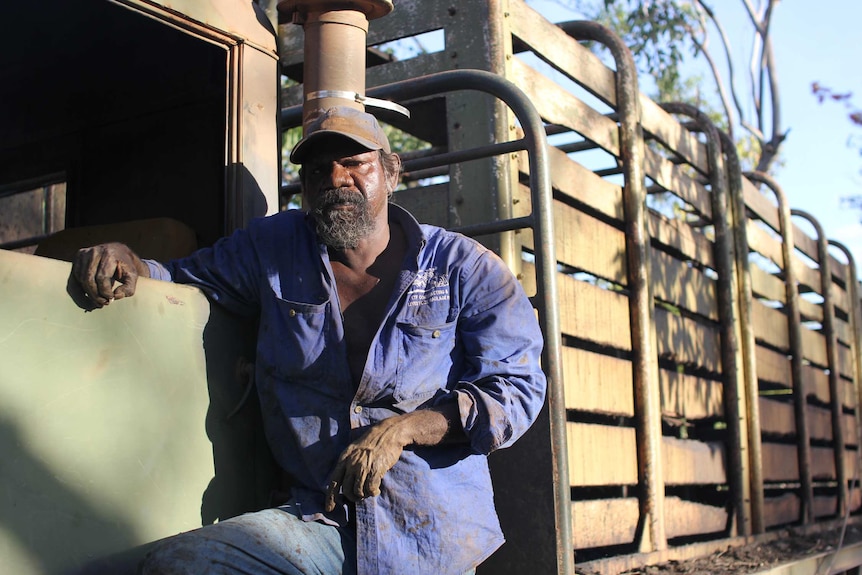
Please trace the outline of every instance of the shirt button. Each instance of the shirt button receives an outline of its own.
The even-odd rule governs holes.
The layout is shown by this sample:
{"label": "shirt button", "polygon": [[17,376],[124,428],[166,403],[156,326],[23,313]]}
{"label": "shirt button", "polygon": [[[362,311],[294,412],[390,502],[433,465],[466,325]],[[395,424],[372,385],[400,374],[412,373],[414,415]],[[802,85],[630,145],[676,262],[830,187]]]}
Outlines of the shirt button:
{"label": "shirt button", "polygon": [[432,338],[439,338],[441,334],[442,333],[438,330],[434,330],[432,333]]}
{"label": "shirt button", "polygon": [[363,411],[363,407],[358,405],[354,407],[354,413],[359,414]]}
{"label": "shirt button", "polygon": [[296,315],[296,311],[294,309],[290,309],[289,312],[289,316],[291,317],[295,317]]}

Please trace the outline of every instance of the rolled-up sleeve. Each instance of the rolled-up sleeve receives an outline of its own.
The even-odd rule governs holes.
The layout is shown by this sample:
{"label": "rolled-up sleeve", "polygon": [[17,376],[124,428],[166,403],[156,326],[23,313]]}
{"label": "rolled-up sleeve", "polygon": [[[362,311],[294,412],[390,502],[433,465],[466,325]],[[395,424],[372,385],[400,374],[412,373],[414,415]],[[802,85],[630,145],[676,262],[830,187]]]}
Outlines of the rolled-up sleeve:
{"label": "rolled-up sleeve", "polygon": [[455,388],[462,424],[474,452],[485,454],[512,444],[532,425],[544,403],[546,390],[546,379],[540,365],[543,340],[534,310],[522,288],[500,258],[489,251],[483,254],[462,279],[462,308],[459,320],[457,336],[464,353],[464,372]]}

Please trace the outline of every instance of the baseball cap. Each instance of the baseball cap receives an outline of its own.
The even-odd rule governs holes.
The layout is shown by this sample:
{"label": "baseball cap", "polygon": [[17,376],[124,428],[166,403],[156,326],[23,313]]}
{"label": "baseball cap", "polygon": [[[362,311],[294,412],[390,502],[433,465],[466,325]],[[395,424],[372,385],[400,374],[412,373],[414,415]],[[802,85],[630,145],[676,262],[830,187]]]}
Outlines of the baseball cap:
{"label": "baseball cap", "polygon": [[327,135],[336,135],[345,137],[361,145],[369,150],[382,150],[390,154],[390,145],[386,135],[373,115],[347,106],[335,106],[330,108],[313,111],[306,121],[304,129],[304,136],[294,147],[290,154],[290,161],[299,165],[305,161],[307,153],[311,148],[311,143]]}

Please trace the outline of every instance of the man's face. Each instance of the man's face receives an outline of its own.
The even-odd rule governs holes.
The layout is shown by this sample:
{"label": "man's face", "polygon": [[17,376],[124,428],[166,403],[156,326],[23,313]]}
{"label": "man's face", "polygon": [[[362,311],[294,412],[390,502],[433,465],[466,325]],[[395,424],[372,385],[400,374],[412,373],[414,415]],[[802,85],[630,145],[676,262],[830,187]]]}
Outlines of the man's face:
{"label": "man's face", "polygon": [[368,151],[357,145],[345,145],[340,140],[336,146],[326,147],[318,145],[307,155],[311,159],[304,163],[302,169],[303,193],[310,213],[314,218],[318,235],[327,246],[337,249],[355,248],[361,239],[368,237],[387,216],[386,209],[390,188],[384,172],[378,151]]}

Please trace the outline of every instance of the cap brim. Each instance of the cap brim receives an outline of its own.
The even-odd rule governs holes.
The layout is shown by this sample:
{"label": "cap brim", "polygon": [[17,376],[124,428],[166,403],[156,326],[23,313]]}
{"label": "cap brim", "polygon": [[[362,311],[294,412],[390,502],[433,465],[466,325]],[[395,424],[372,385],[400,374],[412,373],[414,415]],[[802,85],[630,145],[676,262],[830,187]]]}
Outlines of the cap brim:
{"label": "cap brim", "polygon": [[291,152],[289,158],[292,163],[299,164],[303,163],[306,155],[309,151],[314,143],[325,137],[337,137],[355,142],[370,151],[383,149],[381,145],[368,139],[334,130],[321,130],[313,133],[300,140],[294,147]]}

